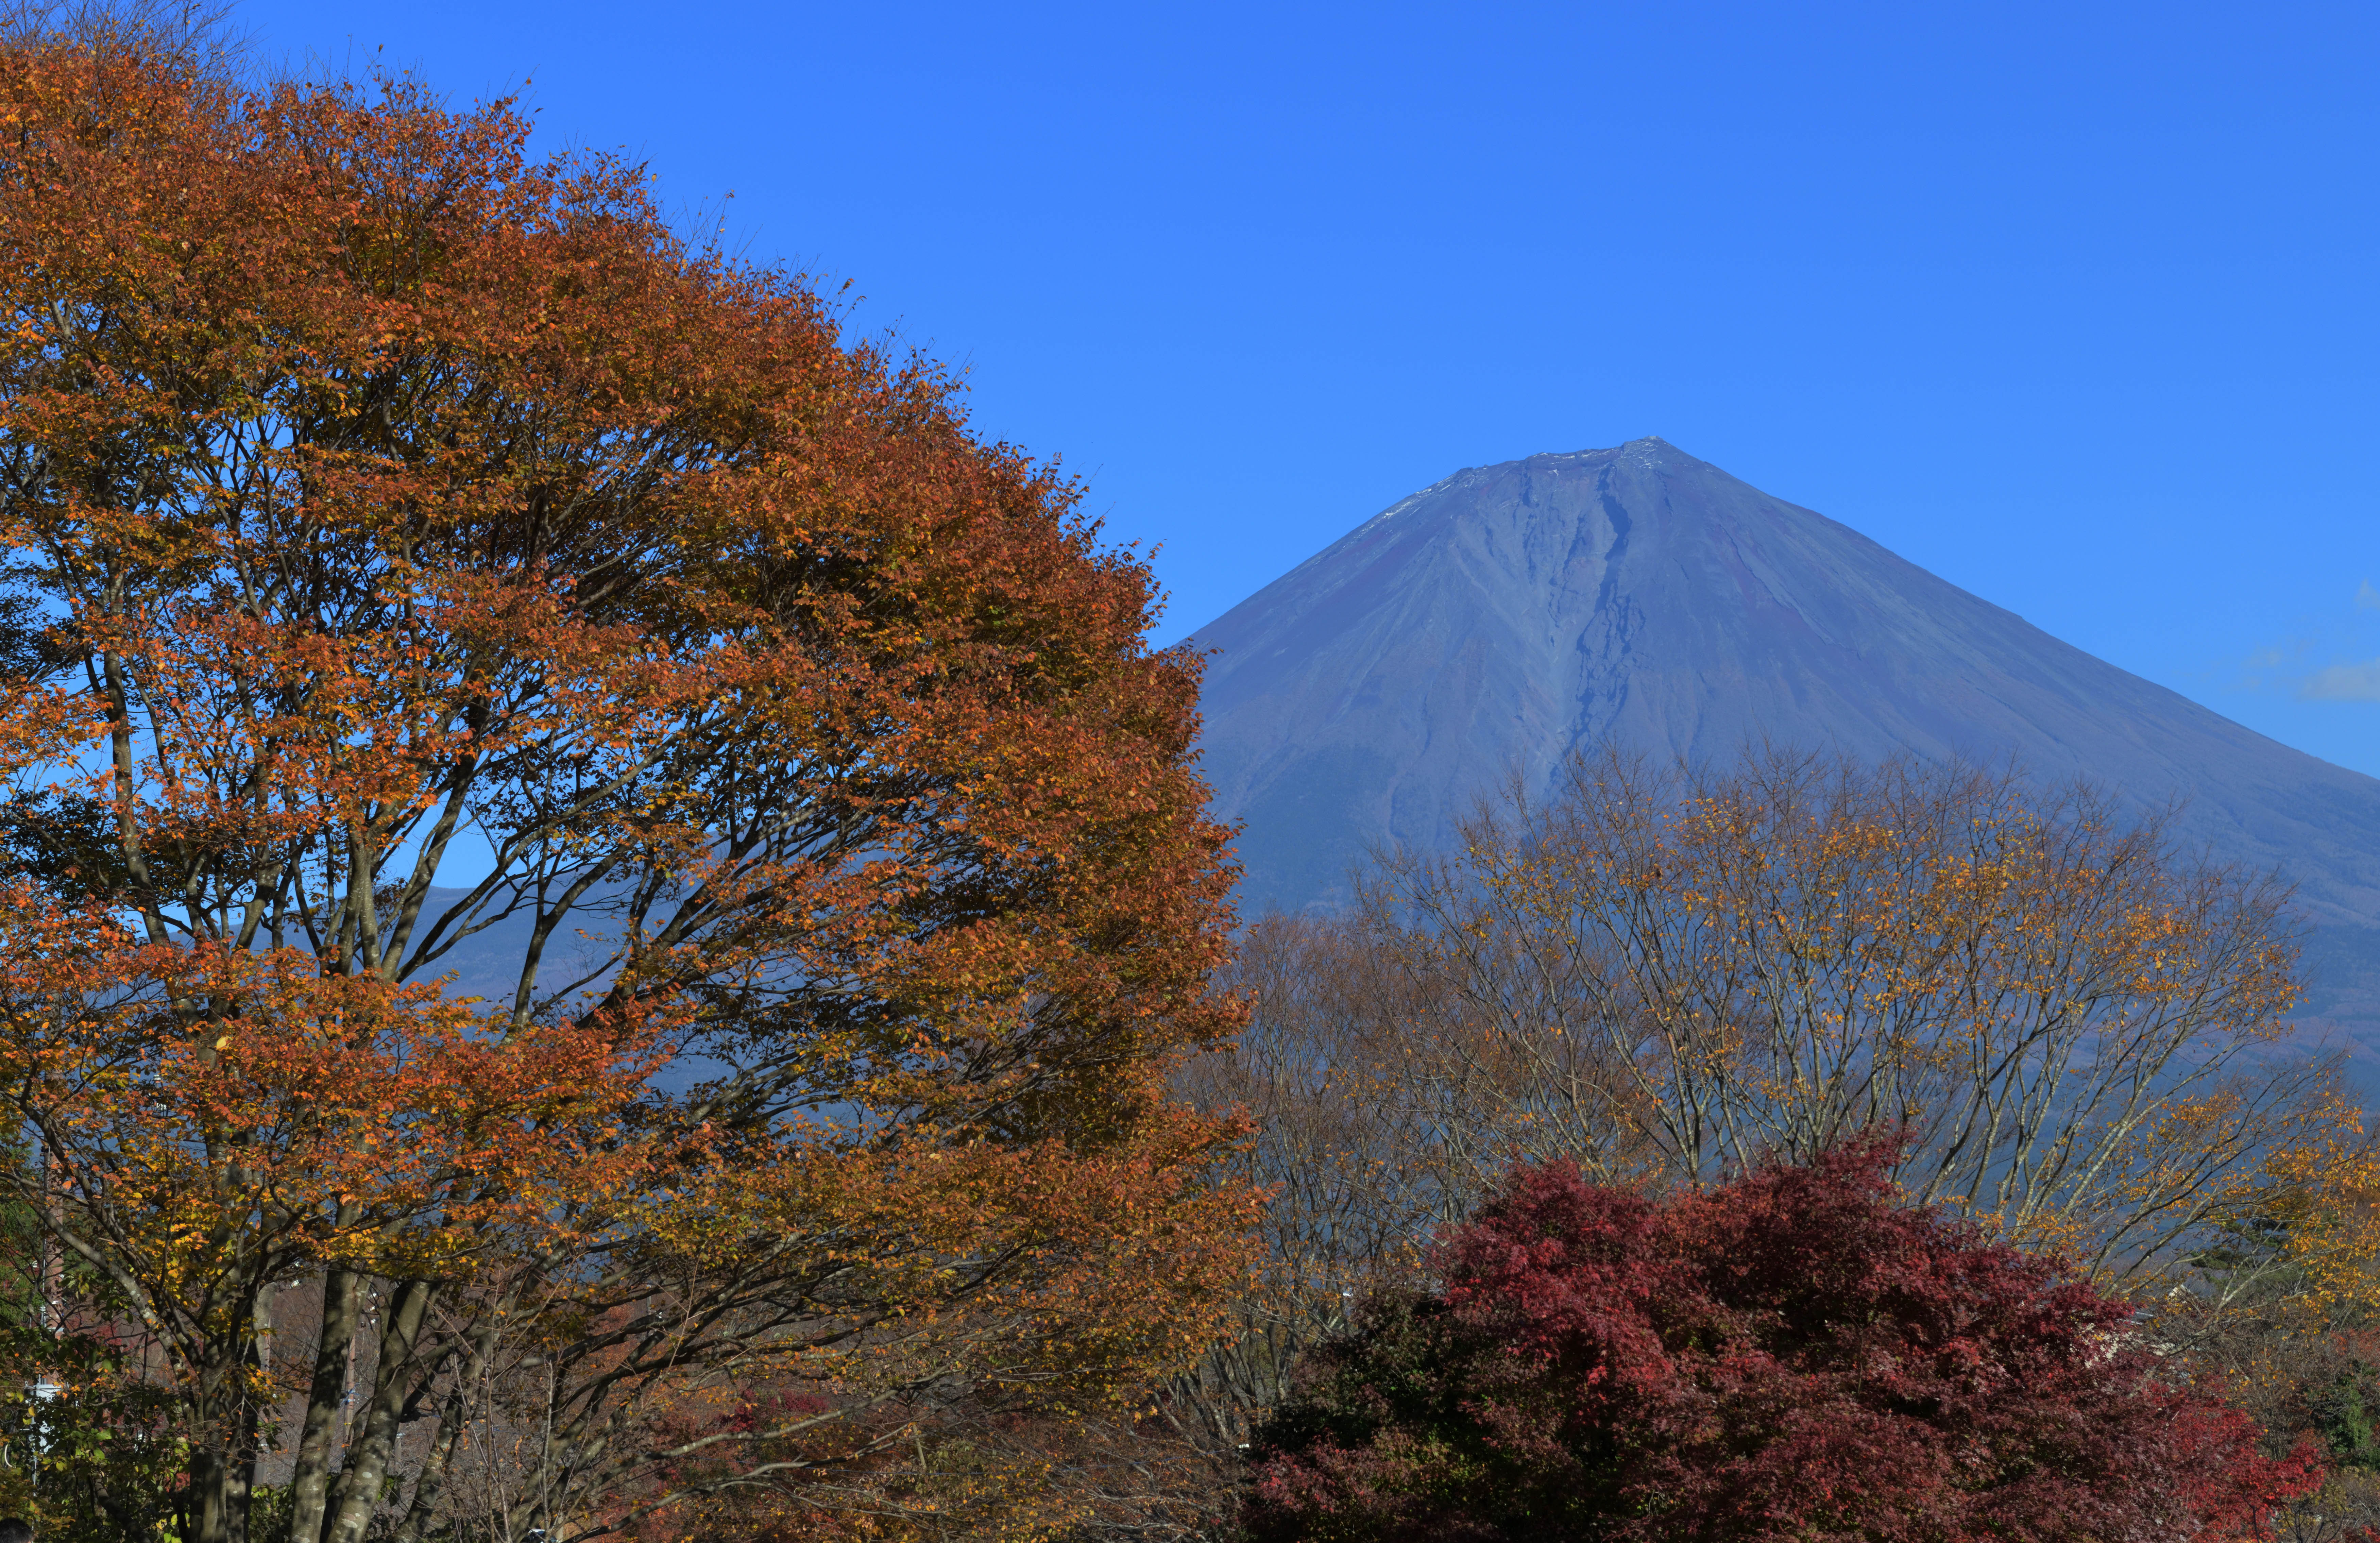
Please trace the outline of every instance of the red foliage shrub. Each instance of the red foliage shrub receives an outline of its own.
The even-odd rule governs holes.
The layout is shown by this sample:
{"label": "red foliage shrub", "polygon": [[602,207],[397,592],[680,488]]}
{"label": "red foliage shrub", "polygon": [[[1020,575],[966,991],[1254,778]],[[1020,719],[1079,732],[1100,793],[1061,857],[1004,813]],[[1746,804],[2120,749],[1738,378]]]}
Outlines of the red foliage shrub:
{"label": "red foliage shrub", "polygon": [[1256,1539],[1796,1539],[1796,1543],[2233,1538],[2265,1537],[2269,1513],[2321,1476],[2310,1447],[2277,1461],[2258,1452],[2254,1423],[2209,1390],[2179,1384],[2131,1329],[2132,1310],[2047,1261],[1984,1241],[1973,1228],[1893,1203],[1885,1172],[1890,1143],[1871,1141],[1665,1201],[1588,1185],[1566,1163],[1515,1171],[1499,1195],[1439,1249],[1441,1294],[1385,1299],[1368,1307],[1355,1333],[1311,1358],[1292,1400],[1257,1437],[1247,1527]]}

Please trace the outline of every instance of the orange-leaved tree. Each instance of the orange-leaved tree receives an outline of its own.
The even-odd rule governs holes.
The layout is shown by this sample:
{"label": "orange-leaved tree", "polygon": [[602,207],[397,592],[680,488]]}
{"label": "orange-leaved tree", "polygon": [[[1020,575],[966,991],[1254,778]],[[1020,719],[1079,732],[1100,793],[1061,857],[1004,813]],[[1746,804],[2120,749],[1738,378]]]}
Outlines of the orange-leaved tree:
{"label": "orange-leaved tree", "polygon": [[[1856,761],[1768,747],[1729,765],[1664,771],[1620,753],[1574,760],[1545,798],[1484,804],[1449,858],[1398,853],[1366,879],[1360,934],[1421,1005],[1412,1032],[1432,1074],[1410,1079],[1439,1109],[1440,1188],[1475,1191],[1505,1154],[1571,1159],[1600,1179],[1700,1179],[1749,1169],[1766,1151],[1805,1161],[1878,1126],[1907,1134],[1894,1173],[1914,1201],[1945,1206],[2022,1245],[2065,1249],[2111,1281],[2160,1293],[2172,1270],[2247,1226],[2313,1210],[2362,1184],[2368,1149],[2336,1054],[2292,1043],[2299,945],[2288,892],[2272,877],[2214,864],[2180,846],[2156,811],[2131,818],[2101,790],[2039,787],[2014,767]],[[2266,1265],[2349,1269],[2363,1245],[2345,1229],[2300,1227],[2296,1252]]]}
{"label": "orange-leaved tree", "polygon": [[57,1321],[101,1319],[169,1400],[188,1483],[166,1498],[186,1539],[242,1539],[261,1483],[298,1543],[468,1532],[595,1537],[736,1494],[834,1526],[949,1528],[1038,1514],[1031,1465],[969,1434],[1096,1412],[1195,1351],[1244,1264],[1247,1203],[1205,1160],[1225,1129],[1167,1101],[1171,1061],[1233,1027],[1205,982],[1224,946],[1229,871],[1191,765],[1196,666],[1142,643],[1155,597],[1148,570],[1075,516],[1071,485],[1014,451],[974,439],[933,368],[840,341],[836,319],[800,281],[682,243],[657,214],[639,169],[595,155],[535,159],[509,106],[453,113],[401,80],[234,90],[131,28],[0,50],[1,519],[16,587],[0,718],[10,873],[0,938],[0,1095],[32,1143],[12,1173],[63,1262],[46,1276]]}

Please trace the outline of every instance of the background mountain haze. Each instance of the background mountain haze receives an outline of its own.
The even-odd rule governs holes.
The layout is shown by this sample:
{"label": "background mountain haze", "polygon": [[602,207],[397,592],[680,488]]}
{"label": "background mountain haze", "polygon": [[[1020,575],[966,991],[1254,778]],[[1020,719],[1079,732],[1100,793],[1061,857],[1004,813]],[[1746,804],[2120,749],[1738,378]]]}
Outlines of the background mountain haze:
{"label": "background mountain haze", "polygon": [[2225,858],[2282,872],[2313,923],[2309,1014],[2380,1039],[2380,782],[2284,746],[2069,644],[1817,513],[1772,496],[1656,437],[1609,449],[1552,454],[1460,471],[1395,504],[1195,634],[1193,646],[1213,651],[1204,689],[1206,768],[1220,813],[1243,821],[1244,914],[1330,905],[1344,897],[1347,869],[1377,843],[1439,845],[1475,799],[1514,771],[1538,790],[1570,754],[1612,743],[1662,759],[1724,759],[1757,739],[1875,759],[1897,753],[2021,762],[2048,782],[2086,776],[2146,807],[2183,800],[2176,834]]}

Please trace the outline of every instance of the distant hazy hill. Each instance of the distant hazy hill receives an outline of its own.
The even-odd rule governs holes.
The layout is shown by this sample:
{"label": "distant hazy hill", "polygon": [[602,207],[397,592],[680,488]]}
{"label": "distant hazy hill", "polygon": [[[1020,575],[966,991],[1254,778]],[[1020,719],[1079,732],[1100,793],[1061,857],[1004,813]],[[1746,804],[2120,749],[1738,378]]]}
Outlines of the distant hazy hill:
{"label": "distant hazy hill", "polygon": [[1664,755],[1728,756],[1753,735],[1859,753],[2018,755],[2046,778],[2085,773],[2149,801],[2186,794],[2185,832],[2228,857],[2284,869],[2315,923],[2313,1013],[2336,1016],[2368,1044],[2380,1044],[2380,782],[2295,751],[2066,644],[1816,513],[1776,499],[1656,438],[1463,471],[1397,504],[1196,634],[1194,645],[1214,650],[1204,695],[1206,766],[1221,816],[1245,820],[1244,913],[1330,903],[1370,842],[1437,843],[1476,793],[1516,765],[1540,782],[1571,750],[1611,737]]}

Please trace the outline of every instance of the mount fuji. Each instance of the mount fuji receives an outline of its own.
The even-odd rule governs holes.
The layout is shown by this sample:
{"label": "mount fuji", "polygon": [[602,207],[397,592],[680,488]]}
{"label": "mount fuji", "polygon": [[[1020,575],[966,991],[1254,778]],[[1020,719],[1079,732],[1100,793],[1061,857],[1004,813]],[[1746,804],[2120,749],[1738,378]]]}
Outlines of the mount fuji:
{"label": "mount fuji", "polygon": [[1459,472],[1390,506],[1196,634],[1190,646],[1209,652],[1201,747],[1218,815],[1244,821],[1242,914],[1331,905],[1345,897],[1347,869],[1378,842],[1438,844],[1478,795],[1515,771],[1538,788],[1572,751],[1613,742],[1666,758],[1726,759],[1755,738],[1857,754],[2017,759],[2045,781],[2083,775],[2146,806],[2184,798],[2177,833],[2225,858],[2282,872],[2310,922],[2308,1013],[2380,1050],[2380,782],[2288,747],[2070,645],[1934,576],[1832,519],[1767,494],[1655,437],[1608,449],[1543,456]]}

